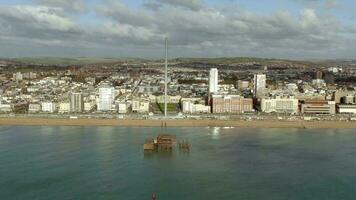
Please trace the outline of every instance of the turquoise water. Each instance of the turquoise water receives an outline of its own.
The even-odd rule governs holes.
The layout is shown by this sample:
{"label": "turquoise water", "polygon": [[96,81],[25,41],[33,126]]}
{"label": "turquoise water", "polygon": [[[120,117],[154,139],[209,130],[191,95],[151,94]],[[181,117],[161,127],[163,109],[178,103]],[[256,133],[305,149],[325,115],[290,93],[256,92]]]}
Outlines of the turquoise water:
{"label": "turquoise water", "polygon": [[53,200],[80,199],[139,199],[150,199],[153,192],[157,193],[158,199],[176,200],[203,199],[270,199],[274,200],[283,199],[355,199],[356,193],[356,130],[350,130],[267,129],[247,129],[199,128],[169,128],[168,131],[177,135],[177,139],[188,139],[192,146],[191,152],[187,154],[177,152],[152,155],[143,155],[142,146],[145,139],[156,135],[160,128],[75,127],[52,127],[0,126],[0,199],[49,199]]}

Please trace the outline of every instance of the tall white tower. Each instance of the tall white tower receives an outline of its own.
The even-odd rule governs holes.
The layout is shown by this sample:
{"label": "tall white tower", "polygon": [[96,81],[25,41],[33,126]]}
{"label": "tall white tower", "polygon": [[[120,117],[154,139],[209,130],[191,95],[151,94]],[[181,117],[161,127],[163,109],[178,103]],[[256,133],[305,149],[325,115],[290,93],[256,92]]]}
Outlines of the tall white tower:
{"label": "tall white tower", "polygon": [[99,88],[99,100],[97,105],[99,111],[109,111],[113,108],[112,107],[115,97],[115,92],[114,87],[112,87],[108,85],[104,85]]}
{"label": "tall white tower", "polygon": [[164,104],[165,104],[164,107],[164,114],[166,118],[167,116],[167,101],[168,85],[168,38],[166,38],[165,41],[165,89]]}
{"label": "tall white tower", "polygon": [[216,68],[212,68],[211,70],[210,68],[209,79],[209,93],[217,93],[219,88],[218,87],[218,69]]}
{"label": "tall white tower", "polygon": [[73,112],[78,113],[82,112],[84,108],[83,95],[82,93],[78,93],[72,92],[70,98],[70,111]]}
{"label": "tall white tower", "polygon": [[259,98],[263,97],[265,92],[266,86],[266,75],[264,74],[255,74],[254,77],[254,97]]}

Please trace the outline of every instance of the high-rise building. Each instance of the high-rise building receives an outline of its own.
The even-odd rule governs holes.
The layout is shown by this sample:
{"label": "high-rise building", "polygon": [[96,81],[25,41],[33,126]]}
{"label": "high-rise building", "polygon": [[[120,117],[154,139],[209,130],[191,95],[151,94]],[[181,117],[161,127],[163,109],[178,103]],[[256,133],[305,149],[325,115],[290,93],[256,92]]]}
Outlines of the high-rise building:
{"label": "high-rise building", "polygon": [[101,85],[99,89],[99,97],[98,101],[97,108],[99,111],[110,111],[114,102],[115,96],[115,92],[114,87],[107,85]]}
{"label": "high-rise building", "polygon": [[254,97],[259,98],[263,97],[265,92],[266,86],[266,75],[264,74],[255,74],[254,77]]}
{"label": "high-rise building", "polygon": [[70,102],[70,112],[79,113],[83,111],[84,104],[83,101],[83,97],[82,93],[73,93],[75,92],[71,93]]}
{"label": "high-rise building", "polygon": [[319,70],[316,72],[316,79],[323,79],[323,72]]}
{"label": "high-rise building", "polygon": [[218,87],[218,69],[214,68],[213,68],[211,70],[210,68],[209,79],[209,93],[217,93],[219,88]]}

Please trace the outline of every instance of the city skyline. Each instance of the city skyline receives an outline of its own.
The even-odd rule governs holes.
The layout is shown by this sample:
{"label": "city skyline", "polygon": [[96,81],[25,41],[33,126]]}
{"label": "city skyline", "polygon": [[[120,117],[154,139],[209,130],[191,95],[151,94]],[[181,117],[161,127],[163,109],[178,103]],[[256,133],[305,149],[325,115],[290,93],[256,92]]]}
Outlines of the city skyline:
{"label": "city skyline", "polygon": [[0,50],[1,57],[40,57],[44,56],[59,57],[77,57],[81,56],[96,57],[127,57],[162,58],[164,54],[162,50],[164,38],[168,36],[171,42],[170,56],[175,57],[242,57],[247,56],[298,59],[318,58],[323,59],[343,58],[352,59],[355,48],[352,44],[356,42],[356,26],[354,22],[356,3],[350,0],[331,0],[321,1],[289,0],[285,1],[273,0],[263,4],[258,1],[232,0],[219,1],[209,0],[187,0],[179,1],[173,0],[115,1],[77,0],[73,1],[41,0],[26,1],[22,0],[4,1],[0,4],[0,45],[4,48]]}

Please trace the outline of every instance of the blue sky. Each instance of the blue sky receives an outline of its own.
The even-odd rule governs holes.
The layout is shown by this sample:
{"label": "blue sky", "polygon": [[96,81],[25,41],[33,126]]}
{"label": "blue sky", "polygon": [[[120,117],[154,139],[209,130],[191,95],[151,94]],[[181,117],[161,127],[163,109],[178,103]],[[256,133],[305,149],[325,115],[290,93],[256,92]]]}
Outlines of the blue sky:
{"label": "blue sky", "polygon": [[74,56],[119,57],[161,57],[163,37],[169,36],[170,42],[171,57],[201,57],[244,56],[294,58],[300,59],[307,58],[353,58],[356,48],[354,44],[356,40],[356,1],[349,0],[217,0],[85,0],[0,0],[0,57],[35,56],[58,56],[63,57]]}

